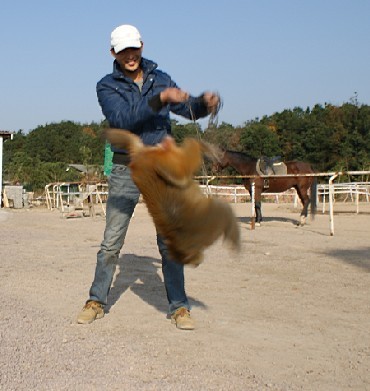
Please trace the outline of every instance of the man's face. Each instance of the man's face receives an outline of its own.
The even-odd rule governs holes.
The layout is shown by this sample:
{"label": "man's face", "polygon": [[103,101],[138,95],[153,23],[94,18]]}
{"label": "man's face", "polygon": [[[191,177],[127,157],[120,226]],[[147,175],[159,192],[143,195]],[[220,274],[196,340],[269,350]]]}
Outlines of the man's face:
{"label": "man's face", "polygon": [[117,53],[112,52],[112,54],[115,58],[123,71],[132,72],[136,72],[139,68],[142,55],[143,46],[142,44],[141,48],[128,48],[121,51]]}

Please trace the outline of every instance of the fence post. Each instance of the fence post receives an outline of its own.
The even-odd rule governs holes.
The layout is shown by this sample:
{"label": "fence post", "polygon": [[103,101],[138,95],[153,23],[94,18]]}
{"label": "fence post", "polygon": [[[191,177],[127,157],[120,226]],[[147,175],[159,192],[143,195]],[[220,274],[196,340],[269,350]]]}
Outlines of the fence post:
{"label": "fence post", "polygon": [[339,174],[340,173],[335,173],[337,174],[332,175],[329,180],[329,210],[330,230],[330,236],[333,236],[334,234],[334,221],[333,210],[334,192],[334,188],[333,181]]}
{"label": "fence post", "polygon": [[251,181],[251,209],[252,207],[251,216],[251,229],[254,230],[255,228],[255,218],[256,220],[255,211],[255,182],[253,178]]}

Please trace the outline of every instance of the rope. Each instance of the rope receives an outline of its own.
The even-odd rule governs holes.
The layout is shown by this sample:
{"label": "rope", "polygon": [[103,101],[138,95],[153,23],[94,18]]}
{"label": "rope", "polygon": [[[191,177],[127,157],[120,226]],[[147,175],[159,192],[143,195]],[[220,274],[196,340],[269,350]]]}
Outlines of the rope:
{"label": "rope", "polygon": [[[216,128],[218,124],[218,116],[219,112],[223,105],[222,99],[221,98],[219,94],[217,92],[218,100],[218,104],[216,108],[210,113],[207,127],[204,131]],[[188,99],[187,104],[190,112],[191,118],[195,126],[197,134],[199,141],[202,141],[201,135],[199,129],[200,128],[198,125],[193,111],[189,100]],[[201,167],[204,178],[209,176],[205,165],[204,160],[202,160],[202,165]],[[208,185],[208,179],[206,184],[207,190],[207,195],[209,194]]]}

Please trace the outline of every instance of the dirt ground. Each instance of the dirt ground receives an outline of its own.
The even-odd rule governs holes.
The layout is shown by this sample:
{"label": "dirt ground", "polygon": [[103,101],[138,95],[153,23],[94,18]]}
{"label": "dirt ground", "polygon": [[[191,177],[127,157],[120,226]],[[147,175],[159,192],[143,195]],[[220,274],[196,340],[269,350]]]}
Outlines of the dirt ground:
{"label": "dirt ground", "polygon": [[207,250],[205,262],[197,268],[186,268],[186,288],[193,307],[192,313],[198,327],[193,331],[178,331],[166,317],[167,305],[153,225],[144,204],[138,205],[119,262],[113,284],[106,316],[90,325],[77,325],[75,319],[87,298],[94,271],[96,258],[104,227],[104,217],[63,218],[60,212],[37,208],[26,210],[0,209],[0,291],[2,302],[0,321],[0,390],[279,390],[370,390],[370,205],[362,203],[359,214],[354,213],[355,206],[349,204],[335,214],[335,236],[330,236],[328,215],[319,214],[304,227],[295,227],[300,212],[290,204],[263,204],[264,220],[262,227],[251,231],[249,221],[250,205],[233,204],[242,232],[242,252],[235,256],[219,241]]}

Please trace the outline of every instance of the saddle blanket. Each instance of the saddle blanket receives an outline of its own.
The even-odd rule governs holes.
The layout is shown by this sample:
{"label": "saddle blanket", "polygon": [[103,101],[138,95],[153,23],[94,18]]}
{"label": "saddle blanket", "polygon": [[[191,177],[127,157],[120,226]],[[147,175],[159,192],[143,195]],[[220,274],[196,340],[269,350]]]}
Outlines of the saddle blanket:
{"label": "saddle blanket", "polygon": [[266,157],[261,157],[261,158],[257,160],[256,167],[256,169],[259,175],[265,175],[269,176],[274,175],[286,175],[287,173],[287,167],[285,163],[281,161],[280,162],[280,157],[274,157],[270,158]]}

